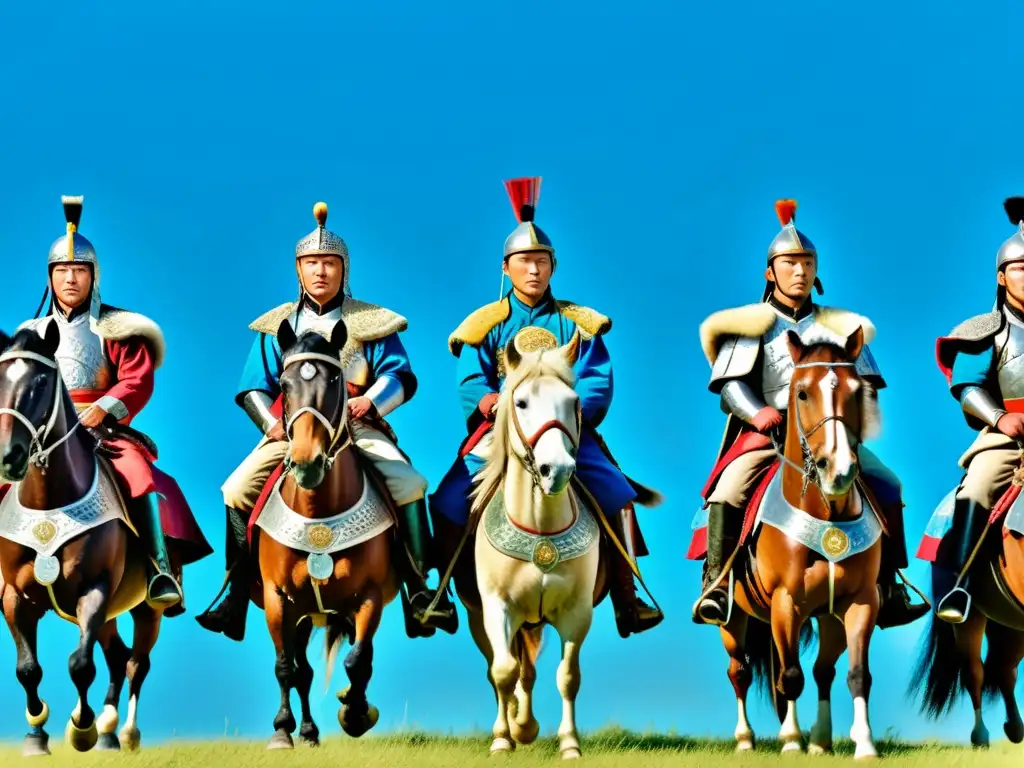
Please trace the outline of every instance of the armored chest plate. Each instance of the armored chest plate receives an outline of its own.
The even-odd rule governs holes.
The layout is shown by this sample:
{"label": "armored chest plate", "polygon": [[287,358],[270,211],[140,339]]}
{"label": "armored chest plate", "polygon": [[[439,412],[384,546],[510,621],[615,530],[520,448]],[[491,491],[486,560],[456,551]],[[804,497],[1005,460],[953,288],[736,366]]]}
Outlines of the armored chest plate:
{"label": "armored chest plate", "polygon": [[1008,322],[995,341],[1000,348],[997,377],[1000,393],[1005,401],[1024,397],[1024,326],[1011,312],[1005,312]]}
{"label": "armored chest plate", "polygon": [[110,374],[104,352],[103,339],[92,331],[89,321],[89,315],[83,314],[69,321],[60,313],[54,314],[60,333],[60,340],[55,356],[60,368],[62,377],[68,389],[91,389],[104,390],[110,387]]}
{"label": "armored chest plate", "polygon": [[766,403],[780,411],[784,411],[788,407],[789,385],[793,372],[793,364],[786,338],[786,331],[793,330],[802,335],[814,324],[814,315],[810,314],[795,323],[780,316],[762,338],[763,346],[762,377],[763,396]]}

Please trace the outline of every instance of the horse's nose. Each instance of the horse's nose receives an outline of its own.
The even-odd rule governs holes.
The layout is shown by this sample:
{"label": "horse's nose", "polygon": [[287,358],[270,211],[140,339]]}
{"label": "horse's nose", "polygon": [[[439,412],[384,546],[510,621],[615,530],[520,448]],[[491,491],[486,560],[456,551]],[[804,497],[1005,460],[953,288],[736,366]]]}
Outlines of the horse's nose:
{"label": "horse's nose", "polygon": [[5,476],[9,478],[20,477],[24,472],[27,462],[27,452],[23,445],[16,444],[10,444],[4,452],[2,460],[2,468]]}
{"label": "horse's nose", "polygon": [[541,475],[546,478],[550,475],[552,468],[551,464],[546,463],[540,465],[539,470]]}

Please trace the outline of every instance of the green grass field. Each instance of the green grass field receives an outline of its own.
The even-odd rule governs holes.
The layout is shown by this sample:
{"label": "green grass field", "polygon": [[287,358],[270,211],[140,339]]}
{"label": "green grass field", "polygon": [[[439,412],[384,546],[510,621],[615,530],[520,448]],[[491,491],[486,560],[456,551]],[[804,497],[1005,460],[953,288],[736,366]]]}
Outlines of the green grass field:
{"label": "green grass field", "polygon": [[[73,752],[55,735],[51,736],[52,757],[36,759],[37,766],[103,765],[162,766],[233,768],[257,768],[285,766],[300,768],[378,768],[415,768],[493,766],[499,765],[531,767],[561,764],[555,738],[543,738],[530,747],[519,747],[513,756],[488,757],[489,738],[484,733],[477,737],[445,737],[423,734],[404,734],[354,739],[341,736],[329,736],[318,749],[298,746],[292,751],[266,751],[264,742],[217,740],[147,746],[144,741],[142,750],[135,754],[94,752],[83,754]],[[583,764],[596,767],[638,765],[649,766],[761,766],[795,762],[810,765],[852,765],[852,745],[847,741],[836,742],[836,756],[780,755],[775,741],[762,741],[754,754],[735,755],[729,742],[710,742],[667,735],[645,735],[607,729],[582,738]],[[1021,765],[1024,749],[1002,741],[983,753],[967,747],[877,742],[883,760],[887,765],[935,768],[975,764],[1000,768]],[[12,745],[0,751],[16,759],[20,750]]]}

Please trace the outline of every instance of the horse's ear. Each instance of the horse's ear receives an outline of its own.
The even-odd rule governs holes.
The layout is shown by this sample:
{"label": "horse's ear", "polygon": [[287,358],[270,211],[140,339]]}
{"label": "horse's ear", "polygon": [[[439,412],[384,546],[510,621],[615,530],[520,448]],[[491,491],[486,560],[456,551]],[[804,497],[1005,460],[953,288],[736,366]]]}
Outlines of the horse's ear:
{"label": "horse's ear", "polygon": [[793,330],[788,330],[786,334],[789,351],[794,362],[799,362],[807,349],[798,333]]}
{"label": "horse's ear", "polygon": [[521,362],[522,358],[520,353],[516,347],[515,342],[513,337],[506,345],[505,350],[505,363],[509,371],[515,370]]}
{"label": "horse's ear", "polygon": [[47,324],[45,333],[43,337],[44,346],[47,354],[52,357],[55,354],[60,342],[60,331],[55,320],[51,319]]}
{"label": "horse's ear", "polygon": [[332,330],[331,336],[329,340],[331,344],[339,353],[346,345],[348,338],[348,334],[347,327],[343,319],[339,319]]}
{"label": "horse's ear", "polygon": [[850,360],[856,360],[859,356],[863,348],[864,342],[864,332],[862,326],[858,326],[855,331],[848,336],[845,343],[845,350],[847,355]]}
{"label": "horse's ear", "polygon": [[569,343],[559,349],[560,353],[562,354],[569,365],[573,366],[577,360],[580,344],[580,335],[577,329]]}
{"label": "horse's ear", "polygon": [[291,348],[296,343],[297,339],[295,333],[290,324],[287,318],[281,321],[277,331],[277,339],[283,353]]}

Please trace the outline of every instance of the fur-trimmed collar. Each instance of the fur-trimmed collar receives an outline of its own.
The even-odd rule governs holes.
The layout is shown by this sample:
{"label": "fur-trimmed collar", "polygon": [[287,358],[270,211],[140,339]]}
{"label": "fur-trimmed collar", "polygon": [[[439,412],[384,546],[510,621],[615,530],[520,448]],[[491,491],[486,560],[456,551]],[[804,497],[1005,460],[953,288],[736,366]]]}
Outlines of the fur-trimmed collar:
{"label": "fur-trimmed collar", "polygon": [[[153,320],[141,314],[121,309],[110,305],[102,304],[99,318],[94,329],[104,340],[122,341],[132,338],[140,338],[148,344],[153,358],[154,369],[160,368],[165,358],[165,340],[161,329]],[[42,317],[24,322],[17,329],[30,327],[42,333],[42,325],[52,316],[48,314]]]}
{"label": "fur-trimmed collar", "polygon": [[[709,363],[714,364],[722,342],[728,336],[758,338],[768,331],[781,315],[767,303],[757,303],[722,310],[712,314],[700,325],[699,334],[702,349]],[[865,345],[874,339],[875,327],[869,319],[861,315],[842,309],[816,305],[814,311],[816,323],[843,337],[847,336],[859,326],[863,328]]]}
{"label": "fur-trimmed collar", "polygon": [[[342,306],[342,316],[351,339],[362,342],[374,341],[407,329],[408,325],[406,318],[388,309],[346,297]],[[293,301],[278,306],[260,316],[249,325],[250,329],[275,337],[281,321],[287,318],[295,311],[297,304]]]}

